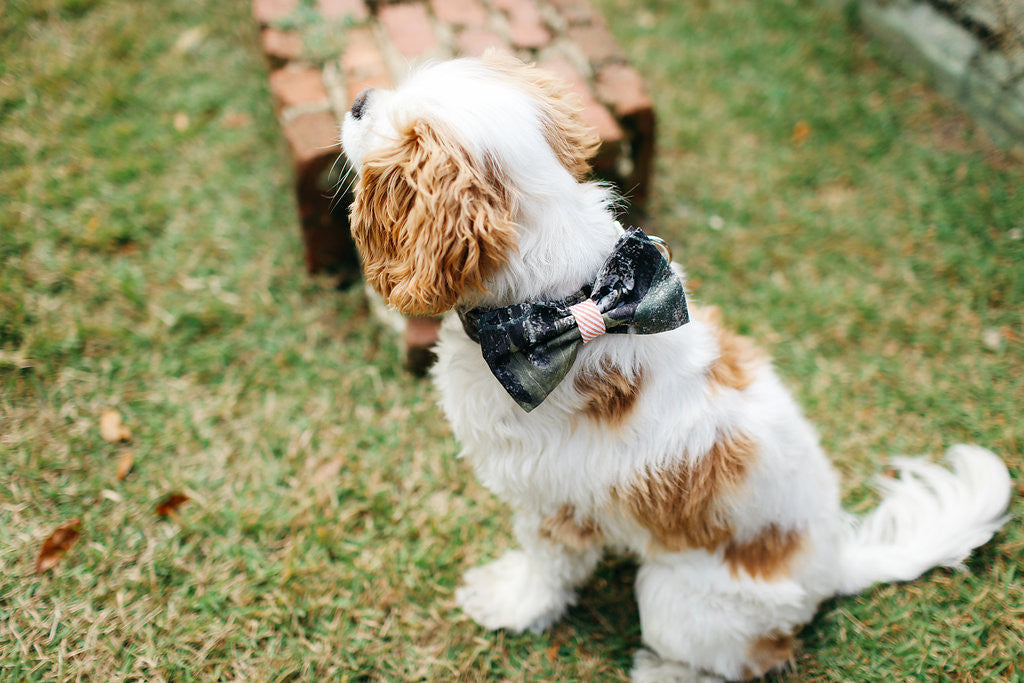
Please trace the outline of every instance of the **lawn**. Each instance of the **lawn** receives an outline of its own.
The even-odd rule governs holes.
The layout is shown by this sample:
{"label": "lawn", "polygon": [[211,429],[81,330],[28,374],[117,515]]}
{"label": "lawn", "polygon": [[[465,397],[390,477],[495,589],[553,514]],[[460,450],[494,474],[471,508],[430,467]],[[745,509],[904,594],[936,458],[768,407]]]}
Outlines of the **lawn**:
{"label": "lawn", "polygon": [[[462,615],[452,599],[461,572],[511,545],[507,512],[474,479],[436,405],[432,387],[402,370],[398,341],[370,315],[359,286],[339,292],[330,278],[305,275],[286,151],[274,115],[247,1],[10,0],[0,15],[0,680],[420,679],[623,680],[639,638],[629,558],[609,557],[567,618],[544,635],[485,632]],[[770,349],[842,472],[848,506],[866,511],[875,499],[866,484],[892,454],[933,454],[958,441],[979,442],[1004,456],[1018,480],[1024,466],[1024,161],[992,148],[961,114],[865,39],[844,13],[808,0],[599,1],[631,60],[649,80],[659,119],[657,175],[647,228],[669,240],[690,274],[694,299],[722,305],[726,320]],[[1022,487],[1017,483],[1013,520],[958,573],[939,569],[908,585],[877,587],[861,596],[830,601],[805,631],[791,680],[1021,680],[1024,637]],[[50,531],[76,517],[82,534],[51,570],[35,574],[36,555]],[[108,408],[119,412],[131,438],[115,443],[102,439],[99,418]],[[162,517],[157,504],[175,492],[189,499]]]}

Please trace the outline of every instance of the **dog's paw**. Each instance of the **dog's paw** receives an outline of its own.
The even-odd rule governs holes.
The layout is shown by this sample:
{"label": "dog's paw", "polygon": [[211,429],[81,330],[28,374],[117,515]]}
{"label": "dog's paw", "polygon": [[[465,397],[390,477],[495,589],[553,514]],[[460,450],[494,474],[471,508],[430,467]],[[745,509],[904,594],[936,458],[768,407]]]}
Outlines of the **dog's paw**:
{"label": "dog's paw", "polygon": [[575,595],[572,590],[553,585],[557,578],[543,575],[522,551],[515,550],[508,552],[496,561],[468,570],[464,576],[464,584],[455,591],[456,600],[463,610],[478,623],[490,629],[504,628],[517,632],[529,630],[539,632],[554,623],[574,601]]}
{"label": "dog's paw", "polygon": [[631,683],[722,683],[723,679],[719,677],[703,673],[689,665],[679,662],[663,660],[655,652],[642,648],[635,653],[634,664],[631,674]]}

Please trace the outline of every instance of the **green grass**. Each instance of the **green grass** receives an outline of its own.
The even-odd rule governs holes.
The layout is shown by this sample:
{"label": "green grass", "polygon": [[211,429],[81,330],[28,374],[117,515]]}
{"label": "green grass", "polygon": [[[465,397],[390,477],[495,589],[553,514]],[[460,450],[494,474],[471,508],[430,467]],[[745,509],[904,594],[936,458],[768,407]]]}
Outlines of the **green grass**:
{"label": "green grass", "polygon": [[[0,22],[0,679],[447,679],[623,679],[639,639],[630,560],[610,558],[565,620],[542,636],[484,632],[461,615],[451,597],[461,571],[511,545],[507,512],[475,482],[435,404],[431,386],[404,373],[395,339],[369,316],[361,294],[304,274],[287,158],[272,110],[248,2],[12,1]],[[894,453],[937,453],[955,441],[979,442],[1004,455],[1017,479],[1022,475],[1024,380],[1024,166],[993,149],[950,105],[907,77],[838,14],[803,0],[655,2],[600,0],[631,60],[649,79],[659,117],[659,159],[649,228],[669,239],[688,268],[697,299],[722,305],[727,320],[769,347],[842,471],[849,506],[866,510],[874,501],[864,482]],[[1016,496],[1013,521],[969,561],[969,572],[933,571],[918,581],[829,602],[803,634],[793,680],[1020,680],[1024,617],[1022,503]],[[84,534],[53,572],[34,576],[35,553],[50,529],[79,516]],[[107,444],[97,431],[105,407],[120,409],[134,437],[128,444]],[[174,517],[158,518],[153,506],[173,490],[191,496]],[[123,482],[115,477],[117,460],[131,450],[136,467]],[[811,132],[795,146],[793,129],[802,120]]]}

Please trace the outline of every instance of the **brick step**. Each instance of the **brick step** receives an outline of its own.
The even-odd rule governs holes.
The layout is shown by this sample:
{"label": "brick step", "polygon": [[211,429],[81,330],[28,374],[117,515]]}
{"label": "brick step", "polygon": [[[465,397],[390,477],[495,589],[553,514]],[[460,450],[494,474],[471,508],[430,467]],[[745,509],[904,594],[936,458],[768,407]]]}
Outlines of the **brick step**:
{"label": "brick step", "polygon": [[[270,65],[270,88],[294,164],[296,196],[305,246],[305,261],[309,272],[340,272],[346,282],[358,276],[358,263],[349,234],[348,209],[352,195],[336,197],[339,124],[357,93],[366,87],[391,88],[415,63],[427,59],[479,56],[487,49],[501,50],[559,74],[584,101],[583,118],[597,130],[603,143],[593,163],[595,175],[616,185],[635,212],[641,211],[648,195],[654,152],[654,114],[644,81],[628,63],[601,15],[585,0],[437,0],[390,3],[374,0],[253,0],[253,13],[261,29],[262,46]],[[412,367],[431,356],[412,346],[427,340],[429,323],[417,321],[415,333],[407,333],[407,360]]]}

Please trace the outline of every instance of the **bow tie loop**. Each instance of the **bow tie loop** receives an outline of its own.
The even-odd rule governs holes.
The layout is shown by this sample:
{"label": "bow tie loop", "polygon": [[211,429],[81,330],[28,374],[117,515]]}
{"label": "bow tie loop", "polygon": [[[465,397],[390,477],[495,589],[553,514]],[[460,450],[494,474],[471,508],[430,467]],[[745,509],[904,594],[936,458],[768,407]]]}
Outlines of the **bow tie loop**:
{"label": "bow tie loop", "polygon": [[599,308],[592,298],[588,298],[583,301],[569,307],[571,313],[580,332],[583,343],[587,343],[606,333],[606,326]]}
{"label": "bow tie loop", "polygon": [[580,344],[586,344],[606,333],[652,334],[677,328],[689,321],[683,284],[657,245],[640,228],[630,228],[621,236],[591,285],[560,301],[528,302],[500,308],[460,310],[459,315],[466,333],[481,345],[482,354],[492,372],[509,394],[527,413],[539,405],[562,380],[573,364]]}

